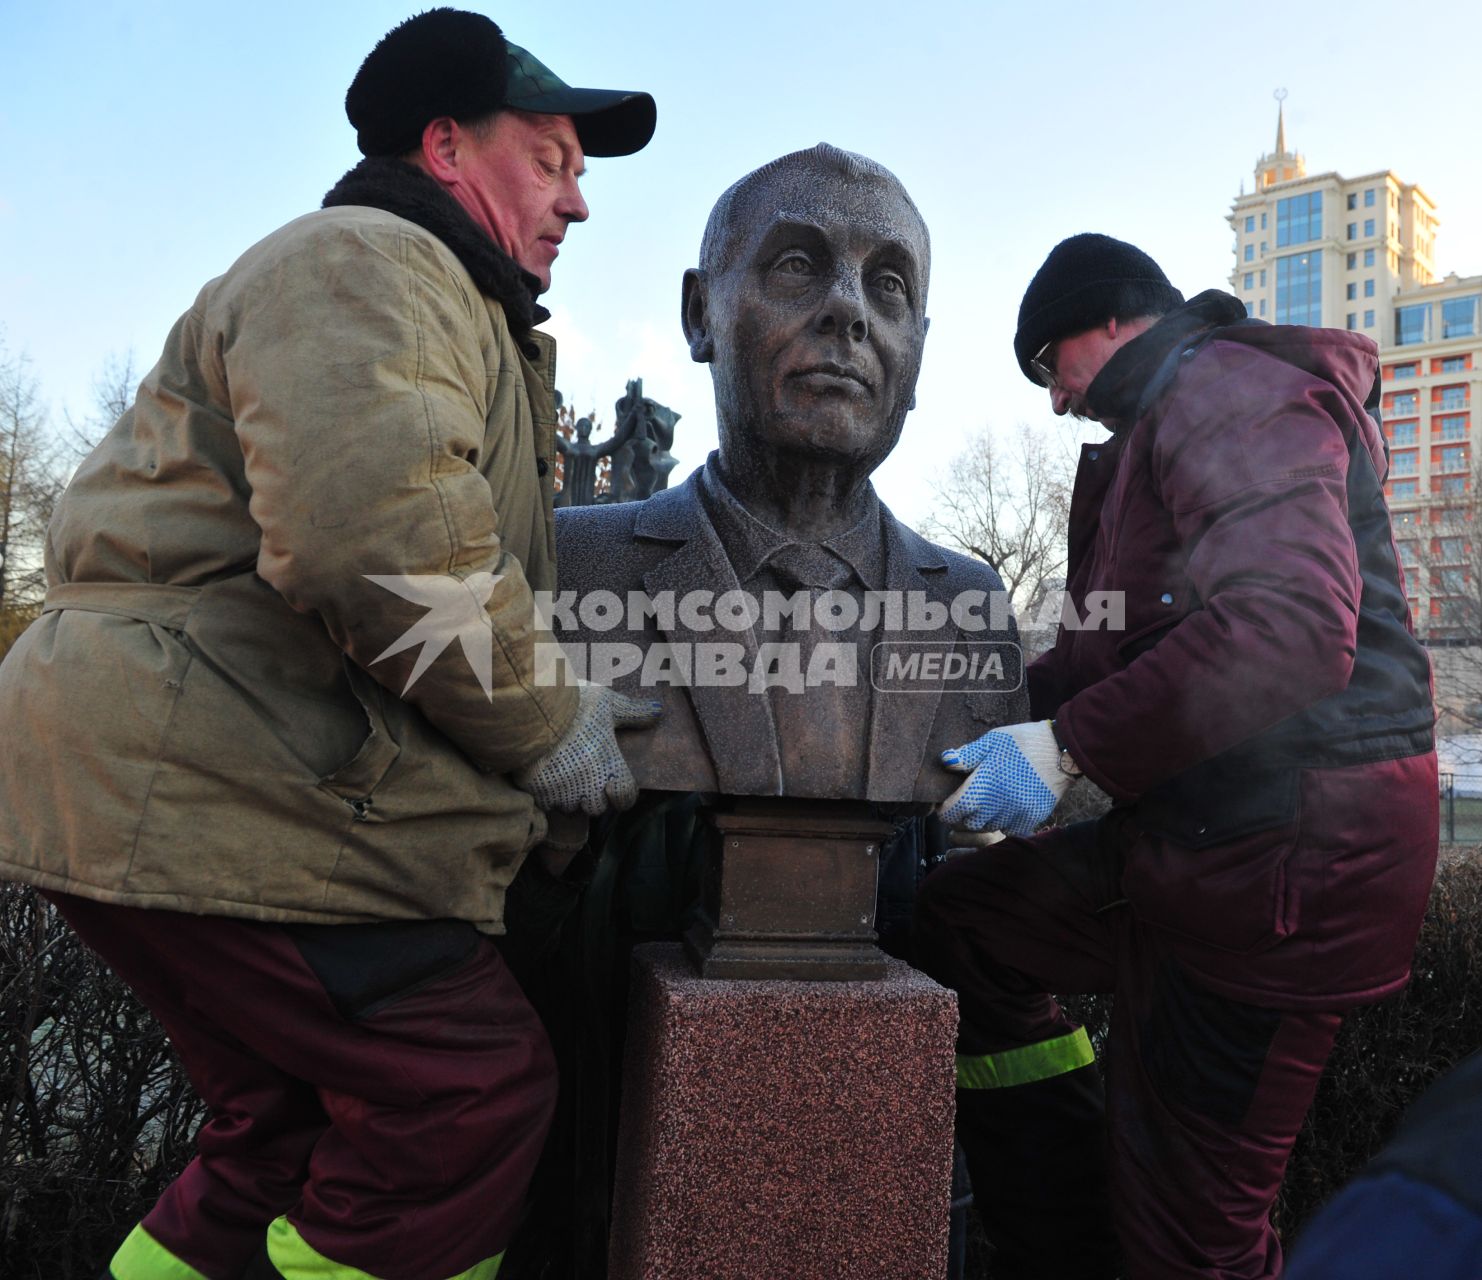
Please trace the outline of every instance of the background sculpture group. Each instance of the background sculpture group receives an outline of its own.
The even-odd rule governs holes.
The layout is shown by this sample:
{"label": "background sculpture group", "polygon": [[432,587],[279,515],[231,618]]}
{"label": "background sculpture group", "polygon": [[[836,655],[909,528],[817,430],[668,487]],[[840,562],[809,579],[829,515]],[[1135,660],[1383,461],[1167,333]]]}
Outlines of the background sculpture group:
{"label": "background sculpture group", "polygon": [[[613,436],[601,443],[591,441],[593,425],[588,417],[578,419],[571,438],[558,438],[557,447],[563,459],[563,482],[555,504],[561,508],[646,499],[654,493],[667,488],[669,475],[678,463],[671,451],[675,426],[681,415],[643,395],[642,378],[628,381],[624,396],[616,402],[616,424]],[[605,492],[597,493],[600,459],[610,459]]]}

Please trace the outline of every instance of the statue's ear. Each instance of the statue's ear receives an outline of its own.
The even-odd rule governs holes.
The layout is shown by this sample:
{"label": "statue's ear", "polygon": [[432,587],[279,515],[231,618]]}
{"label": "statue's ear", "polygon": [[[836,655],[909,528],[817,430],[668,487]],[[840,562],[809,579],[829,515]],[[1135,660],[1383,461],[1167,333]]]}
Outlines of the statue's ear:
{"label": "statue's ear", "polygon": [[682,326],[691,354],[692,360],[698,363],[711,363],[714,358],[714,342],[709,327],[708,312],[707,283],[700,269],[692,268],[685,271],[682,283]]}
{"label": "statue's ear", "polygon": [[[912,395],[908,407],[908,412],[916,410],[916,393],[913,387]],[[929,332],[930,324],[930,317],[923,317],[923,337]]]}

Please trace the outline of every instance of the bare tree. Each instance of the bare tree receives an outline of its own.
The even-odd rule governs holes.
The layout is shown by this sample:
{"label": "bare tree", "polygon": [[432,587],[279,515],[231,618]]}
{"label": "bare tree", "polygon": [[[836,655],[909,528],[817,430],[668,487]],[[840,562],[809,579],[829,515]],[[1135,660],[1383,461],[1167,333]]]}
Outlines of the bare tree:
{"label": "bare tree", "polygon": [[[1000,575],[1022,625],[1034,624],[1048,595],[1063,588],[1066,564],[1068,517],[1076,463],[1066,437],[1059,432],[1020,425],[1006,444],[986,427],[971,438],[965,450],[948,463],[946,478],[934,487],[937,511],[922,526],[926,535],[986,562]],[[1053,639],[1053,628],[1046,628],[1045,643]]]}
{"label": "bare tree", "polygon": [[133,353],[131,349],[123,355],[111,354],[92,382],[92,403],[89,412],[78,420],[69,412],[64,414],[68,429],[66,438],[62,442],[74,465],[92,451],[123,414],[134,404],[139,379]]}
{"label": "bare tree", "polygon": [[[965,450],[947,464],[947,477],[935,487],[937,512],[922,525],[926,535],[986,562],[997,571],[1011,597],[1019,625],[1025,661],[1031,661],[1054,644],[1061,612],[1068,554],[1069,511],[1078,454],[1072,437],[1059,427],[1032,428],[1022,423],[1005,444],[987,427],[971,437]],[[1098,817],[1110,807],[1110,798],[1086,779],[1069,793],[1051,820],[1059,825]]]}
{"label": "bare tree", "polygon": [[46,414],[26,359],[0,346],[0,613],[34,604],[45,590],[42,556],[46,527],[62,484],[56,443],[46,428]]}

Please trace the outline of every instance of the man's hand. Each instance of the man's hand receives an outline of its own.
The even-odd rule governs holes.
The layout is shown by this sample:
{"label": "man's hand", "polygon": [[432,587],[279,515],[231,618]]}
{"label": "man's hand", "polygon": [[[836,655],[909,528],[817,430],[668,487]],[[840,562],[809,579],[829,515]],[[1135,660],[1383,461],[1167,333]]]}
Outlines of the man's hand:
{"label": "man's hand", "polygon": [[621,810],[631,807],[637,799],[637,785],[619,749],[615,735],[615,727],[651,727],[662,713],[657,701],[631,699],[604,686],[581,683],[577,716],[551,754],[514,774],[516,784],[531,794],[542,810],[580,811],[596,816],[609,807]]}
{"label": "man's hand", "polygon": [[970,831],[1001,831],[1011,835],[1029,835],[1048,818],[1077,776],[1061,770],[1060,749],[1049,720],[996,729],[963,746],[942,752],[942,763],[949,769],[970,775],[940,806],[941,817],[949,827]]}
{"label": "man's hand", "polygon": [[559,879],[587,844],[590,832],[590,817],[583,813],[546,810],[547,836],[533,851],[530,857],[538,859],[552,877]]}

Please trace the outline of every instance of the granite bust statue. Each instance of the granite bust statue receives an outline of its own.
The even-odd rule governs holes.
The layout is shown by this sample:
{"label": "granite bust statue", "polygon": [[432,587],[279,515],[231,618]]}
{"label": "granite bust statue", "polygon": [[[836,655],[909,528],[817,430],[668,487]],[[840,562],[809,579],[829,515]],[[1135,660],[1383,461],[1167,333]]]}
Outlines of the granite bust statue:
{"label": "granite bust statue", "polygon": [[926,224],[896,177],[872,160],[824,144],[771,161],[725,191],[710,214],[696,267],[682,278],[682,324],[693,360],[711,365],[720,447],[684,484],[643,501],[557,512],[560,601],[552,625],[579,668],[626,691],[659,696],[667,713],[656,731],[626,737],[623,748],[641,786],[660,789],[879,801],[939,801],[957,784],[938,762],[938,752],[1026,714],[1020,657],[998,577],[988,566],[931,544],[897,521],[877,498],[869,477],[895,446],[913,399],[925,339],[930,247]]}

